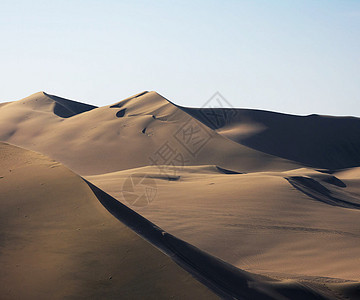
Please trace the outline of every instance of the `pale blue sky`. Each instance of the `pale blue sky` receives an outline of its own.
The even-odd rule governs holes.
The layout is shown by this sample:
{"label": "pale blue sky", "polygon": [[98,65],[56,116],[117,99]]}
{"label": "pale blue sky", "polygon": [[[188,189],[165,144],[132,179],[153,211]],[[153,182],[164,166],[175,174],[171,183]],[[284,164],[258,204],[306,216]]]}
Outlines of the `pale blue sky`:
{"label": "pale blue sky", "polygon": [[309,114],[313,113],[360,116],[360,1],[284,1],[133,1],[91,0],[31,1],[1,0],[0,8],[0,102],[16,100],[41,90],[60,96],[97,105],[107,105],[144,90],[155,90],[177,104],[189,106],[201,106],[213,94],[219,90],[234,107],[254,108],[300,114]]}

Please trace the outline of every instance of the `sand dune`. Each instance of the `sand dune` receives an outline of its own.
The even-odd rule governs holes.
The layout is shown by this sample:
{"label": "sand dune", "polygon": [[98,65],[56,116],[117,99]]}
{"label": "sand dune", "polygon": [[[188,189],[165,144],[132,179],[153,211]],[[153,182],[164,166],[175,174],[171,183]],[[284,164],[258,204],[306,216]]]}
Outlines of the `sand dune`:
{"label": "sand dune", "polygon": [[[127,205],[128,197],[124,193],[123,182],[130,176],[141,176],[145,174],[156,182],[157,190],[156,198],[147,206],[132,206],[136,211],[174,235],[236,266],[256,273],[277,275],[282,278],[302,278],[316,281],[326,277],[335,282],[341,282],[345,280],[360,281],[359,265],[355,263],[360,257],[360,211],[358,205],[360,198],[360,193],[351,192],[351,197],[346,197],[348,192],[346,187],[340,187],[327,179],[331,177],[307,168],[284,172],[264,172],[244,174],[225,174],[213,165],[200,167],[188,167],[178,172],[179,177],[177,181],[170,180],[165,176],[159,178],[158,171],[154,166],[87,177],[91,181]],[[300,190],[289,183],[289,178],[303,178],[316,183],[315,187],[306,185]],[[333,201],[335,197],[345,199],[346,203]],[[360,183],[360,177],[351,179]]]}
{"label": "sand dune", "polygon": [[[223,137],[188,115],[155,92],[149,92],[122,101],[113,105],[94,109],[66,118],[61,118],[54,113],[54,100],[44,93],[38,93],[22,100],[10,103],[0,108],[0,140],[43,153],[63,163],[76,172],[83,175],[99,174],[149,165],[156,159],[156,153],[167,147],[178,156],[172,162],[179,165],[192,165],[213,164],[228,168],[233,168],[241,172],[269,169],[285,170],[293,168],[295,164],[251,149],[238,144]],[[188,142],[192,130],[197,130],[197,134],[191,137],[197,138],[196,142]],[[177,132],[182,128],[190,133],[184,140],[183,131]]]}
{"label": "sand dune", "polygon": [[[30,212],[40,218],[36,226],[30,226],[30,233],[45,245],[41,250],[45,258],[57,254],[61,265],[48,264],[49,290],[55,290],[55,281],[62,277],[63,292],[72,295],[85,292],[87,297],[108,291],[110,299],[120,292],[131,298],[169,297],[206,299],[215,296],[251,299],[359,299],[360,207],[360,162],[359,119],[348,117],[339,118],[313,115],[304,117],[247,109],[196,109],[177,106],[155,92],[143,92],[108,106],[98,107],[64,99],[41,92],[21,100],[0,105],[0,140],[42,153],[64,164],[74,172],[38,154],[36,159],[26,151],[2,144],[2,170],[22,169],[26,172],[0,174],[0,185],[5,183],[8,199],[17,199],[19,195],[31,203]],[[99,251],[107,257],[105,266],[126,264],[126,268],[134,268],[129,277],[116,273],[120,278],[115,286],[98,283],[94,271],[104,274],[106,269],[100,262]],[[29,264],[38,259],[33,242],[22,235],[25,250],[7,256],[14,265],[18,254]],[[65,275],[81,267],[69,265],[73,258],[69,253],[83,253],[92,263],[81,266],[83,281]],[[20,220],[19,225],[3,222],[3,232],[29,230]],[[74,241],[76,234],[69,228],[75,223],[86,232],[77,245]],[[71,243],[64,245],[45,229],[39,229],[43,222],[58,236],[63,235]],[[46,202],[38,199],[38,194],[55,199],[57,215]],[[19,273],[9,264],[7,271],[12,277],[30,273],[30,267]],[[4,200],[2,216],[7,216],[13,200]],[[119,220],[161,250],[163,254],[137,236]],[[30,287],[40,286],[39,277],[24,282]],[[140,288],[130,278],[142,272]],[[142,257],[141,270],[134,266],[135,257]],[[46,215],[52,216],[58,225],[42,218]],[[14,209],[6,220],[18,218]],[[81,213],[73,208],[80,200]],[[128,251],[134,252],[131,261],[123,258],[129,256]],[[10,174],[15,178],[9,182],[3,180]],[[75,172],[88,180],[88,187]],[[171,257],[187,271],[182,269],[166,256]],[[172,284],[177,280],[184,284],[176,287]],[[113,250],[121,249],[116,258]],[[118,240],[107,239],[118,234]],[[47,269],[45,260],[40,270]],[[38,205],[43,213],[35,213]],[[155,272],[154,278],[149,279],[150,272]],[[102,246],[93,241],[105,241]],[[139,196],[137,188],[145,191]],[[108,225],[101,231],[102,222]],[[136,294],[138,288],[145,293]],[[43,180],[45,185],[36,188]],[[158,264],[167,266],[159,269]]]}
{"label": "sand dune", "polygon": [[10,145],[0,143],[0,193],[0,226],[1,246],[0,299],[110,299],[159,298],[197,298],[201,297],[218,298],[207,288],[198,282],[166,256],[138,236],[108,213],[81,178],[59,164],[37,153],[26,151]]}
{"label": "sand dune", "polygon": [[[289,296],[295,299],[322,299],[330,294],[317,285],[310,286],[294,282],[282,282],[252,274],[235,268],[203,252],[167,233],[96,187],[87,181],[90,188],[76,175],[59,164],[39,154],[6,144],[0,142],[1,197],[1,222],[0,231],[3,243],[0,259],[2,266],[0,292],[2,299],[48,299],[51,294],[51,299],[119,299],[167,299],[171,298],[190,299],[204,299],[219,298],[205,286],[208,286],[222,298],[243,299],[284,299]],[[132,232],[130,228],[164,252],[204,284],[202,285],[167,257]],[[122,222],[118,222],[110,213]],[[343,286],[336,286],[347,291]]]}
{"label": "sand dune", "polygon": [[234,141],[260,151],[291,160],[311,167],[329,169],[336,169],[360,166],[360,119],[352,117],[338,117],[314,115],[304,116],[298,116],[265,111],[257,110],[243,109],[205,108],[201,109],[180,107],[180,108],[216,131]]}

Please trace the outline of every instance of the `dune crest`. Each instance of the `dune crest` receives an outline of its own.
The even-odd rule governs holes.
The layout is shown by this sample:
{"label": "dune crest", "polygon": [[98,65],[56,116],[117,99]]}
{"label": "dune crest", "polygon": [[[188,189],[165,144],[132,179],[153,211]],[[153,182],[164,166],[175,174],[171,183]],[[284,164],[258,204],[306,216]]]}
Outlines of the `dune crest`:
{"label": "dune crest", "polygon": [[[0,108],[0,140],[43,153],[63,163],[81,175],[88,175],[105,173],[150,165],[154,157],[163,147],[167,147],[181,157],[181,161],[173,161],[178,165],[203,165],[212,164],[242,172],[258,171],[268,169],[284,170],[294,168],[295,164],[286,160],[254,150],[234,142],[220,135],[183,111],[166,99],[155,92],[145,92],[108,106],[96,108],[65,118],[60,118],[52,112],[54,104],[53,99],[41,94],[36,94],[25,99],[13,102]],[[167,164],[167,161],[159,161],[158,164]],[[58,100],[62,105],[67,102]],[[70,102],[72,108],[77,106]]]}

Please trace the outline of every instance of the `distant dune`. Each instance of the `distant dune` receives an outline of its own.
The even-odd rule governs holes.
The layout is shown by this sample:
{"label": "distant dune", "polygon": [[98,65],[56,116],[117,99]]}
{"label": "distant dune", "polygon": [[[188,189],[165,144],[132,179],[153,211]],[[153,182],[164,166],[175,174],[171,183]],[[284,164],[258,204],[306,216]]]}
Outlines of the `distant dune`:
{"label": "distant dune", "polygon": [[[0,108],[0,140],[41,152],[65,164],[77,173],[89,175],[121,170],[149,165],[149,158],[154,153],[166,142],[171,143],[173,148],[181,147],[181,151],[185,153],[186,165],[214,164],[243,171],[262,170],[267,168],[284,170],[293,168],[294,164],[288,161],[250,149],[227,139],[218,134],[181,110],[155,92],[144,93],[139,96],[124,100],[110,106],[106,106],[94,109],[65,118],[58,116],[54,111],[58,102],[52,99],[59,99],[41,92],[19,101],[12,102]],[[189,152],[174,136],[180,127],[188,122],[192,125],[201,126],[201,139],[209,140]],[[67,105],[73,112],[78,105],[68,101]]]}
{"label": "distant dune", "polygon": [[360,165],[360,119],[353,117],[338,117],[314,115],[304,116],[291,115],[258,110],[244,109],[205,108],[199,109],[179,107],[180,108],[219,133],[238,143],[260,151],[297,162],[314,168],[335,169],[354,167]]}
{"label": "distant dune", "polygon": [[0,224],[0,239],[4,242],[0,252],[0,260],[4,270],[0,272],[0,298],[9,299],[46,299],[49,294],[54,298],[127,299],[206,299],[215,298],[260,299],[360,299],[360,119],[352,117],[310,116],[296,116],[250,109],[188,108],[178,106],[155,92],[144,92],[103,107],[97,107],[40,92],[18,101],[0,104],[0,141],[12,144],[0,143]]}

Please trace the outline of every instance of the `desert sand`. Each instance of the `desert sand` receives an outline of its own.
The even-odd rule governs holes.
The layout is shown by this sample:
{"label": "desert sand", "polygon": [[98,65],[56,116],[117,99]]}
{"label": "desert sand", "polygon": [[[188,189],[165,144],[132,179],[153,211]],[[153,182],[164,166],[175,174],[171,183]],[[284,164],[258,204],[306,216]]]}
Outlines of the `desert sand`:
{"label": "desert sand", "polygon": [[141,238],[111,215],[101,204],[84,181],[80,177],[58,163],[39,154],[1,143],[0,147],[1,193],[0,227],[1,245],[0,299],[113,299],[156,298],[160,293],[165,298],[195,298],[202,297],[217,298],[211,291],[197,281],[165,255]]}
{"label": "desert sand", "polygon": [[[144,92],[108,106],[96,107],[39,92],[22,100],[0,104],[0,141],[16,145],[1,144],[0,197],[2,206],[0,235],[5,242],[0,258],[5,267],[1,276],[2,295],[7,299],[18,299],[27,294],[34,298],[45,298],[50,293],[59,298],[152,298],[207,299],[211,297],[246,299],[353,299],[360,297],[360,263],[360,120],[354,117],[298,116],[248,109],[200,109],[180,107],[155,92]],[[139,188],[146,192],[138,198]]]}

